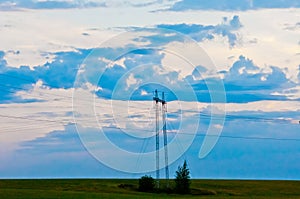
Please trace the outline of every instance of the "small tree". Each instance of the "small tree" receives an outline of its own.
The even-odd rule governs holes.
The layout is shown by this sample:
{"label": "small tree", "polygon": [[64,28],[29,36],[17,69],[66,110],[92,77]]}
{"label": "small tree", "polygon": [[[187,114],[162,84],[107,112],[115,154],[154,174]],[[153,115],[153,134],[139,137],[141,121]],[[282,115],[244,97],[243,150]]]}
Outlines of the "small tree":
{"label": "small tree", "polygon": [[175,190],[177,193],[184,194],[190,193],[190,172],[187,166],[187,163],[185,159],[183,166],[179,166],[177,172],[176,170],[175,186]]}
{"label": "small tree", "polygon": [[148,192],[153,192],[155,184],[154,179],[150,176],[144,175],[146,176],[142,176],[139,180],[139,191]]}

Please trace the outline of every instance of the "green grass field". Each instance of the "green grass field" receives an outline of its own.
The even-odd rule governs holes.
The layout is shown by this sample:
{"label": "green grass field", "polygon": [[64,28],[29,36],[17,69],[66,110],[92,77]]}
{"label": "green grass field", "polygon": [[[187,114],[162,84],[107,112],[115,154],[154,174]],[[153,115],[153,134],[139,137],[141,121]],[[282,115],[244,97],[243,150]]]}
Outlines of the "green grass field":
{"label": "green grass field", "polygon": [[[300,181],[263,181],[241,180],[192,180],[191,188],[192,190],[190,195],[183,195],[160,193],[146,193],[138,192],[136,189],[138,185],[138,180],[114,179],[60,179],[46,180],[0,180],[0,199],[13,198],[29,198],[31,199],[38,198],[99,198],[103,199],[110,198],[124,199],[139,198],[223,198],[300,198]],[[122,189],[118,186],[121,184],[131,185]],[[162,186],[166,182],[161,182]]]}

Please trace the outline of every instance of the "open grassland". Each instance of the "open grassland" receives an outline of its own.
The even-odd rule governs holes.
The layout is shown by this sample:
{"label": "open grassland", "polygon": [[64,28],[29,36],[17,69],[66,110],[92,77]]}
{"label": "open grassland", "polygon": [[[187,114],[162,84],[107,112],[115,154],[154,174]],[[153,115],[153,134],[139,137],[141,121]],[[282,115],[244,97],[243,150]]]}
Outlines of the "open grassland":
{"label": "open grassland", "polygon": [[[43,180],[0,180],[0,199],[13,198],[28,198],[32,199],[37,198],[95,198],[107,199],[114,198],[120,199],[143,198],[213,198],[294,198],[300,198],[300,181],[265,181],[243,180],[192,180],[191,189],[191,194],[187,195],[183,195],[160,193],[143,193],[137,191],[138,183],[138,179],[55,179],[47,180],[41,179]],[[161,182],[161,186],[164,186],[165,182]],[[171,186],[174,186],[172,180]]]}

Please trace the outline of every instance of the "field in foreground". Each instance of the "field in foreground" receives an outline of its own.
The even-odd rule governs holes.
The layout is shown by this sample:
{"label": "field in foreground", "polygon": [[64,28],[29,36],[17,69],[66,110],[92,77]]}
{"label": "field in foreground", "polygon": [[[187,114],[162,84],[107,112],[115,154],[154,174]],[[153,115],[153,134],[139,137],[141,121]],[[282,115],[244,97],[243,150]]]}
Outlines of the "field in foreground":
{"label": "field in foreground", "polygon": [[[54,198],[99,198],[103,199],[110,198],[116,198],[120,199],[131,198],[211,198],[293,198],[300,198],[300,181],[264,181],[242,180],[192,180],[191,189],[192,187],[192,193],[188,195],[167,194],[163,193],[146,193],[138,192],[136,189],[138,185],[138,180],[134,179],[130,180],[124,179],[58,179],[46,180],[0,180],[0,198]],[[163,186],[164,182],[161,183]]]}

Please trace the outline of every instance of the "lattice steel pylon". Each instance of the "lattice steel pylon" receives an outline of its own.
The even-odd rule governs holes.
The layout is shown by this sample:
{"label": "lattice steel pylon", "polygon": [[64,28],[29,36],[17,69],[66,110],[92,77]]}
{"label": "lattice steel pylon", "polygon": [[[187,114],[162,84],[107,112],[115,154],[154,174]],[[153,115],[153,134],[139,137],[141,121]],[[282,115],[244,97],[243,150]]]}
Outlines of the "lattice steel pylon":
{"label": "lattice steel pylon", "polygon": [[167,189],[169,186],[169,176],[168,157],[167,141],[166,122],[166,116],[167,108],[165,99],[164,92],[162,92],[162,98],[161,100],[158,96],[158,92],[159,91],[155,90],[155,95],[153,98],[154,102],[155,100],[156,118],[156,187],[159,188],[159,177],[160,179],[159,170],[159,130],[160,132],[159,125],[159,105],[157,104],[161,103],[162,105],[162,116],[163,132],[165,159],[165,172],[167,183]]}
{"label": "lattice steel pylon", "polygon": [[164,91],[162,94],[162,113],[163,129],[164,144],[165,158],[165,172],[167,183],[167,188],[169,188],[169,174],[168,159],[168,155],[167,140],[166,123],[166,116],[167,108],[165,99],[164,95]]}
{"label": "lattice steel pylon", "polygon": [[159,188],[159,109],[158,104],[160,100],[158,97],[158,93],[156,89],[155,92],[155,97],[152,99],[155,101],[156,117],[156,187]]}

